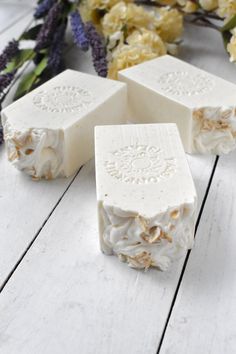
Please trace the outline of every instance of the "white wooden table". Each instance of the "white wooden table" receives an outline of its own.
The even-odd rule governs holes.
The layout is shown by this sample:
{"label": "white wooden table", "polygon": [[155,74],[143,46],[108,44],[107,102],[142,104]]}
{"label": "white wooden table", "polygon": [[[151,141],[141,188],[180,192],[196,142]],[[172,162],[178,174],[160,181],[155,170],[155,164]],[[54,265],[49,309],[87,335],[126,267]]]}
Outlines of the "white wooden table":
{"label": "white wooden table", "polygon": [[[94,172],[94,162],[90,161],[73,178],[35,182],[9,165],[2,145],[0,152],[0,354],[153,354],[157,353],[180,354],[232,354],[236,352],[236,152],[224,157],[187,156],[199,195],[199,215],[194,249],[181,260],[173,265],[170,271],[165,273],[153,269],[146,273],[130,269],[115,258],[102,255],[99,250],[97,229]],[[180,53],[181,58],[211,72],[236,83],[236,68],[229,63],[218,34],[211,31],[188,26]],[[23,29],[31,18],[33,2],[29,0],[0,1],[0,49]],[[68,53],[68,66],[92,73],[90,57],[73,48]]]}

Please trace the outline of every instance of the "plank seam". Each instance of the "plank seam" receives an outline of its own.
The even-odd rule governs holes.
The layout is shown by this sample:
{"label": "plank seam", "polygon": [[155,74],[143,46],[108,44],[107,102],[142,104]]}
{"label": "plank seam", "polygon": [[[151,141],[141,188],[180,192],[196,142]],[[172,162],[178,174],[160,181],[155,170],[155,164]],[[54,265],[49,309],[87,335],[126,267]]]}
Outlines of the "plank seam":
{"label": "plank seam", "polygon": [[5,287],[24,258],[34,243],[44,227],[47,223],[50,218],[54,212],[71,186],[83,167],[82,165],[71,181],[54,206],[50,212],[33,238],[30,242],[25,250],[11,271],[7,277],[3,282],[3,283],[0,287],[0,294],[1,294]]}
{"label": "plank seam", "polygon": [[[171,304],[170,308],[162,334],[158,347],[157,352],[157,354],[159,354],[162,346],[166,331],[168,327],[169,323],[175,303],[183,278],[187,265],[190,255],[192,250],[191,249],[187,251],[187,252],[181,273],[177,285]],[[197,231],[205,205],[210,189],[214,176],[217,166],[219,160],[219,156],[217,156],[214,163],[212,171],[210,177],[203,200],[198,216],[196,224],[194,238],[196,237]]]}
{"label": "plank seam", "polygon": [[28,9],[20,16],[14,21],[12,22],[6,27],[1,31],[0,32],[0,36],[7,31],[12,27],[19,22],[28,15],[32,12],[33,12],[32,8],[31,7]]}

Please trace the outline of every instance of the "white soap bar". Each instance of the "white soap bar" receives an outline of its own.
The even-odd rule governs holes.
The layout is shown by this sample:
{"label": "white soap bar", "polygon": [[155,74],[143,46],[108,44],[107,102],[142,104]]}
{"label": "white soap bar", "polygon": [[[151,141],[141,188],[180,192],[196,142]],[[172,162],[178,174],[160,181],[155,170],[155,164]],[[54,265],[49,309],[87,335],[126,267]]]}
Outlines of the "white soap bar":
{"label": "white soap bar", "polygon": [[210,74],[182,61],[167,55],[124,70],[119,73],[119,79],[128,84],[128,95],[130,115],[129,120],[134,122],[143,123],[153,123],[157,122],[166,123],[176,123],[179,129],[183,144],[186,152],[219,154],[226,153],[236,148],[236,86],[220,78]]}
{"label": "white soap bar", "polygon": [[171,262],[193,245],[194,230],[196,217],[196,194],[194,185],[177,128],[175,124],[151,124],[137,125],[100,126],[95,128],[95,143],[96,177],[100,241],[102,250],[106,255],[114,254],[134,268],[147,268],[153,266],[165,271]]}
{"label": "white soap bar", "polygon": [[9,160],[19,169],[36,178],[43,177],[49,179],[61,176],[69,176],[94,155],[94,125],[125,123],[126,119],[126,102],[127,98],[126,85],[123,83],[86,74],[71,70],[67,70],[57,76],[15,102],[2,111],[2,119]]}

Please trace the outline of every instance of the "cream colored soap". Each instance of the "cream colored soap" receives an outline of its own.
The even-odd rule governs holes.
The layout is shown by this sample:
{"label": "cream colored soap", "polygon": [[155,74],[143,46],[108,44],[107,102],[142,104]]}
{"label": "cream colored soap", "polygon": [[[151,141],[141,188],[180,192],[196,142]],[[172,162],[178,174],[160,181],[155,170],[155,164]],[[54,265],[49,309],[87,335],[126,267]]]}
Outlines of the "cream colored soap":
{"label": "cream colored soap", "polygon": [[19,169],[36,178],[45,178],[49,179],[61,176],[70,176],[83,164],[94,155],[94,126],[101,124],[118,124],[126,121],[126,84],[70,70],[66,70],[30,93],[13,103],[2,111],[2,121],[9,160]]}
{"label": "cream colored soap", "polygon": [[129,266],[136,268],[148,268],[152,266],[165,270],[169,267],[170,263],[183,254],[187,249],[191,248],[193,243],[197,200],[195,188],[177,128],[175,124],[137,124],[134,125],[100,126],[95,128],[95,144],[96,178],[98,209],[99,228],[101,248],[105,254],[118,256],[121,261],[127,262]]}
{"label": "cream colored soap", "polygon": [[220,78],[210,74],[182,61],[167,55],[124,70],[119,73],[119,79],[128,84],[129,118],[130,121],[141,123],[151,123],[155,122],[166,123],[176,123],[180,132],[185,151],[192,153],[204,153],[220,154],[227,153],[236,148],[236,86]]}

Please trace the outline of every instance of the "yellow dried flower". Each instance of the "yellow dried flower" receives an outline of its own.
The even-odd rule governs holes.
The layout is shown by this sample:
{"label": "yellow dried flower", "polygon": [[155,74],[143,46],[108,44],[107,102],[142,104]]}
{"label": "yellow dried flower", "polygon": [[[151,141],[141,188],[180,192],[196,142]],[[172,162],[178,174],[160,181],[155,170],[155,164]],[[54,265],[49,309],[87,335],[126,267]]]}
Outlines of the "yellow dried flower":
{"label": "yellow dried flower", "polygon": [[174,9],[164,8],[162,8],[157,10],[158,17],[156,23],[157,27],[157,31],[160,36],[164,41],[169,42],[173,42],[177,39],[181,37],[183,30],[183,17],[178,10]]}
{"label": "yellow dried flower", "polygon": [[154,11],[146,10],[142,6],[138,6],[134,4],[128,4],[127,7],[127,25],[130,27],[148,27],[149,29],[153,29],[156,27],[154,26],[155,20],[155,13]]}
{"label": "yellow dried flower", "polygon": [[234,33],[231,38],[230,41],[227,46],[227,50],[230,55],[230,61],[232,62],[236,61],[236,33],[235,33],[236,31],[235,30],[233,31]]}
{"label": "yellow dried flower", "polygon": [[195,3],[191,1],[187,1],[185,5],[182,9],[185,13],[195,13],[193,12],[197,11],[198,7],[197,3]]}
{"label": "yellow dried flower", "polygon": [[154,52],[159,56],[166,54],[166,48],[162,40],[158,34],[156,32],[142,28],[143,29],[133,31],[127,38],[126,41],[127,39],[128,44],[132,45],[136,45],[136,44],[148,46]]}
{"label": "yellow dried flower", "polygon": [[166,6],[172,6],[176,4],[178,2],[175,0],[154,0],[154,2],[156,2],[158,4]]}
{"label": "yellow dried flower", "polygon": [[207,11],[211,11],[217,8],[218,6],[218,0],[199,0],[200,5],[203,9]]}
{"label": "yellow dried flower", "polygon": [[126,25],[128,32],[134,28],[139,27],[154,27],[155,20],[155,16],[154,12],[149,11],[145,10],[142,6],[138,6],[134,4],[127,4],[122,1],[112,7],[108,13],[104,17],[102,21],[102,25],[104,36],[108,36],[116,32],[121,30],[124,25]]}
{"label": "yellow dried flower", "polygon": [[[120,2],[120,0],[88,0],[88,6],[92,9],[109,9],[115,5],[116,4]],[[124,0],[124,2],[130,2],[133,0]]]}
{"label": "yellow dried flower", "polygon": [[118,71],[138,64],[143,62],[154,58],[158,56],[157,54],[153,52],[151,48],[147,46],[138,44],[133,45],[129,44],[124,44],[120,46],[112,53],[113,58],[108,68],[108,77],[113,79],[117,79],[117,77]]}
{"label": "yellow dried flower", "polygon": [[122,27],[126,20],[127,12],[127,7],[125,3],[124,2],[120,2],[111,8],[111,9],[104,17],[102,21],[103,34],[107,36],[121,30]]}
{"label": "yellow dried flower", "polygon": [[217,10],[218,15],[222,17],[223,18],[229,18],[236,14],[236,0],[219,0],[218,3],[218,12]]}

